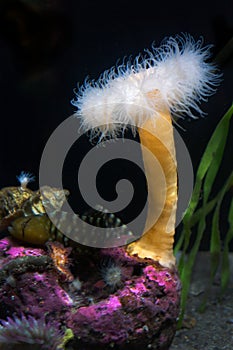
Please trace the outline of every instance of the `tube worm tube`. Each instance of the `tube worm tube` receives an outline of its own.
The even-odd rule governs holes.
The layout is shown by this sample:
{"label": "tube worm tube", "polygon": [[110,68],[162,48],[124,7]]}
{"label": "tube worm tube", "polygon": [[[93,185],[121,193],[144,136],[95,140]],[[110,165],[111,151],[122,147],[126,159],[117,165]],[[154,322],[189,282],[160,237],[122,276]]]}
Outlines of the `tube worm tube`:
{"label": "tube worm tube", "polygon": [[[132,124],[132,130],[137,127],[140,137],[141,144],[151,151],[160,163],[164,173],[166,184],[164,205],[160,217],[144,234],[141,238],[127,246],[128,253],[143,258],[150,258],[159,262],[162,266],[171,267],[176,263],[173,253],[177,200],[177,172],[172,120],[186,115],[190,117],[197,118],[194,113],[203,114],[199,106],[202,101],[215,92],[215,88],[219,82],[219,75],[214,65],[208,62],[210,55],[210,46],[203,47],[203,39],[196,41],[188,33],[180,36],[171,37],[164,40],[159,48],[152,47],[151,51],[147,50],[145,55],[139,55],[134,62],[128,62],[104,72],[97,81],[87,81],[78,91],[76,97],[72,102],[78,109],[76,114],[81,120],[83,131],[91,130],[92,137],[98,135],[100,142],[103,138],[114,137]],[[152,166],[147,155],[142,149],[145,172],[148,183],[149,209],[162,204],[158,202],[157,189],[153,187]]]}

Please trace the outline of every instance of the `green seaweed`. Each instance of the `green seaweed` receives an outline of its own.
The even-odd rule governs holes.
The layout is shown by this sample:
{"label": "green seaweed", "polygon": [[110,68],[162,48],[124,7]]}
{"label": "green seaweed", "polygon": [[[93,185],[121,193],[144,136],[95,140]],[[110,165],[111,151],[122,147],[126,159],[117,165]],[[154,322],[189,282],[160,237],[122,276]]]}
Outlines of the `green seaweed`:
{"label": "green seaweed", "polygon": [[229,228],[225,238],[223,251],[222,258],[222,267],[221,284],[221,288],[223,294],[228,284],[230,276],[229,261],[229,245],[233,238],[233,199],[232,199],[229,210],[228,217]]}
{"label": "green seaweed", "polygon": [[[229,279],[229,245],[233,237],[233,199],[230,205],[228,217],[229,228],[224,240],[222,249],[221,235],[219,225],[219,219],[222,202],[226,194],[233,185],[233,171],[232,171],[220,190],[213,199],[213,186],[221,165],[226,144],[229,131],[230,123],[233,113],[233,104],[219,122],[207,146],[201,159],[196,175],[195,183],[191,200],[182,220],[183,226],[179,239],[174,249],[175,254],[181,251],[178,267],[182,283],[181,306],[181,312],[178,327],[181,326],[187,301],[192,274],[192,270],[199,250],[201,241],[206,230],[207,222],[207,216],[210,215],[211,219],[211,236],[210,241],[211,271],[209,285],[206,290],[204,301],[200,309],[204,311],[206,299],[208,295],[208,291],[212,284],[221,261],[221,292],[225,292]],[[190,238],[194,237],[193,244],[190,248]]]}

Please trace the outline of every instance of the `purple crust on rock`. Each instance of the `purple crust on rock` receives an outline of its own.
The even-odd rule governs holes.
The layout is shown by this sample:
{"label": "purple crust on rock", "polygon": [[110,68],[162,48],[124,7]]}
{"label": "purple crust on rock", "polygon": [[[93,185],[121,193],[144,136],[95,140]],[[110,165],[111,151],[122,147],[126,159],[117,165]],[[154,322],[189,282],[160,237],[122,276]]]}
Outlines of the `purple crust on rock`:
{"label": "purple crust on rock", "polygon": [[[143,349],[148,347],[152,349],[168,349],[175,333],[177,318],[179,314],[180,284],[177,270],[164,268],[152,260],[140,259],[128,255],[123,248],[99,249],[84,247],[73,248],[68,260],[74,280],[70,281],[60,277],[59,271],[55,268],[47,247],[36,248],[20,244],[11,238],[0,239],[0,294],[1,304],[0,308],[1,318],[11,317],[15,315],[19,317],[23,314],[27,317],[30,316],[40,319],[45,314],[47,322],[57,322],[68,328],[72,329],[75,337],[68,346],[82,350],[96,349],[109,349],[114,346],[114,349]],[[113,266],[120,270],[120,281],[112,288],[111,283],[107,283],[103,275],[108,268]]]}
{"label": "purple crust on rock", "polygon": [[17,315],[26,314],[31,315],[40,319],[44,314],[60,314],[65,311],[72,305],[72,300],[64,289],[59,283],[57,274],[52,267],[51,259],[47,256],[44,249],[29,247],[24,247],[12,239],[5,238],[0,241],[0,246],[5,248],[0,250],[0,259],[1,263],[0,280],[0,298],[2,305],[4,305],[3,315],[10,316],[12,312]]}
{"label": "purple crust on rock", "polygon": [[109,344],[118,345],[118,349],[134,349],[145,348],[149,345],[156,343],[158,349],[167,349],[172,340],[175,332],[176,322],[179,312],[179,299],[180,283],[176,270],[162,269],[152,263],[143,267],[143,263],[131,258],[134,266],[136,267],[140,266],[142,270],[140,276],[132,276],[130,280],[125,281],[124,287],[100,302],[89,306],[79,308],[74,314],[70,314],[67,323],[68,327],[73,329],[74,333],[79,339],[79,345],[81,349],[94,349],[97,343],[100,349],[107,349]]}

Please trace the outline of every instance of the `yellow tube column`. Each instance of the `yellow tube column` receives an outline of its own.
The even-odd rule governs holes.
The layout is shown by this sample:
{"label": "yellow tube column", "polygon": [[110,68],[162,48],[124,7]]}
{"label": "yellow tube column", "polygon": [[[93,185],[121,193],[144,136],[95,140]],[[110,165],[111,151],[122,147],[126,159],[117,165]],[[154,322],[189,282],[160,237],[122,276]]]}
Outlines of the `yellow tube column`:
{"label": "yellow tube column", "polygon": [[[170,112],[165,110],[160,113],[159,118],[156,114],[155,120],[147,120],[139,129],[140,141],[143,146],[153,153],[160,165],[164,174],[166,184],[165,189],[158,188],[158,185],[154,186],[154,179],[153,164],[151,164],[151,159],[142,146],[142,152],[146,177],[148,185],[148,209],[147,222],[151,218],[152,212],[157,206],[162,206],[162,210],[158,219],[148,231],[138,240],[130,244],[127,248],[128,253],[131,255],[137,254],[140,258],[150,258],[159,262],[162,266],[171,267],[175,264],[175,259],[173,253],[173,248],[175,228],[177,201],[177,168],[175,154],[175,147],[174,142],[173,129]],[[163,202],[161,200],[158,191],[165,190]],[[151,224],[146,222],[146,226]],[[160,185],[164,187],[164,183]]]}

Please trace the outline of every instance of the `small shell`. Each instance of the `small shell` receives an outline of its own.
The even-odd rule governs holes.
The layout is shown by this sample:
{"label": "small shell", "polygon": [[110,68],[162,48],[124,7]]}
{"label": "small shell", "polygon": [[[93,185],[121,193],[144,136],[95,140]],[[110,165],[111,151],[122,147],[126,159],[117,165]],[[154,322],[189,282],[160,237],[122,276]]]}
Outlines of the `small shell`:
{"label": "small shell", "polygon": [[9,233],[14,237],[25,242],[38,245],[45,244],[49,239],[51,235],[51,222],[47,216],[48,215],[37,215],[39,216],[20,217],[13,221],[8,228]]}

